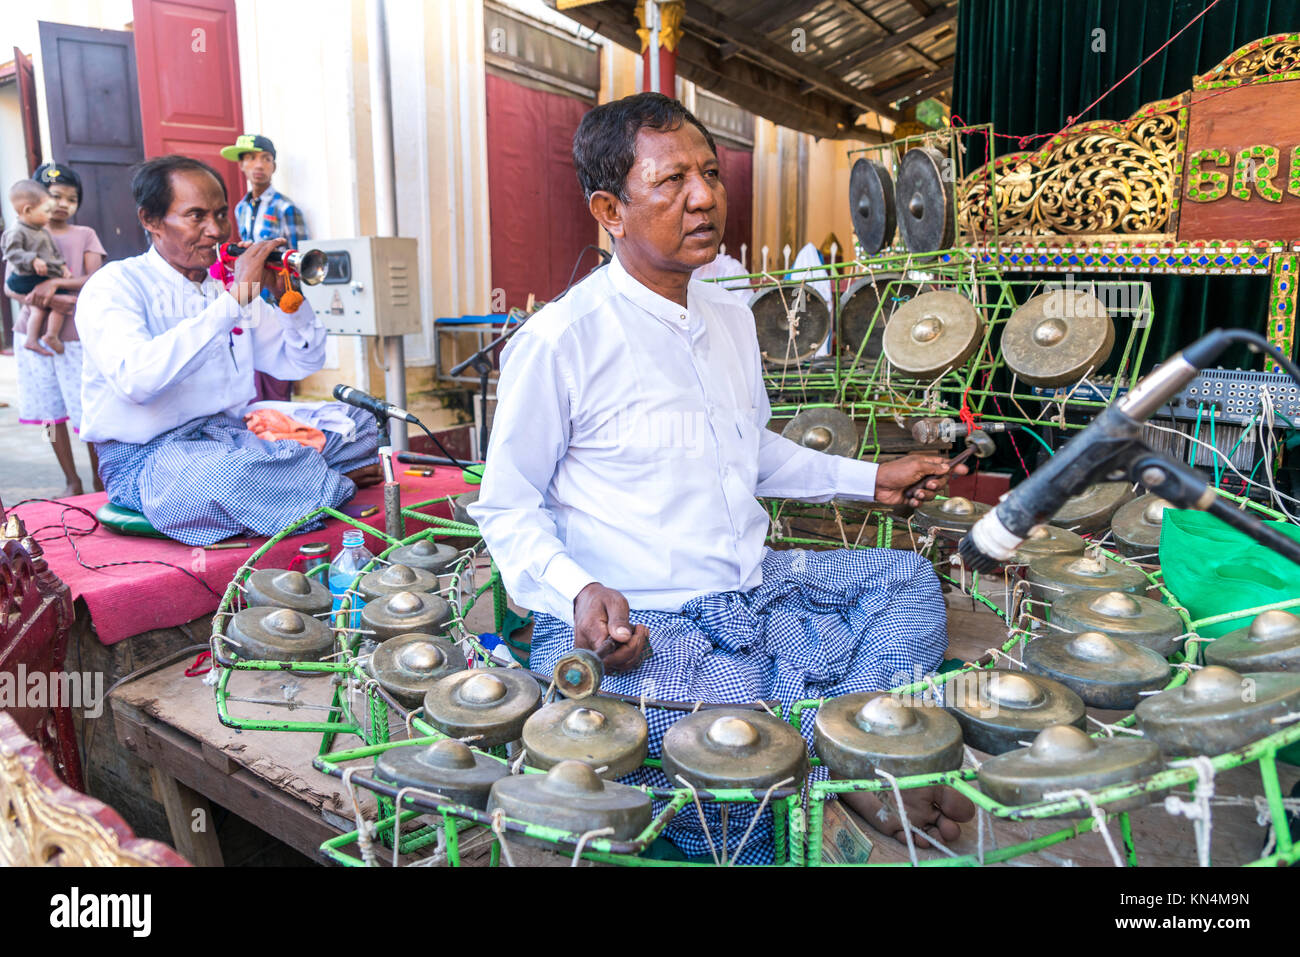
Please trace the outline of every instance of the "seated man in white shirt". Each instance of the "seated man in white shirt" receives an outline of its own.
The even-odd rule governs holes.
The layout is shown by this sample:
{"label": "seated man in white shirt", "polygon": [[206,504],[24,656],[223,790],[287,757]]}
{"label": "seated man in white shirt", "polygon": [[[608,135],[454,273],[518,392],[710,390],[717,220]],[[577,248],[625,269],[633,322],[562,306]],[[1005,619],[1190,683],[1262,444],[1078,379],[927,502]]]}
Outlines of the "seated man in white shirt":
{"label": "seated man in white shirt", "polygon": [[[788,441],[766,427],[770,414],[752,312],[729,291],[690,276],[717,255],[727,210],[712,136],[676,101],[648,92],[597,107],[585,116],[574,139],[574,162],[593,216],[614,240],[615,259],[530,319],[504,352],[493,428],[479,500],[470,507],[514,600],[537,611],[530,665],[545,674],[568,649],[611,645],[603,689],[688,702],[814,699],[890,687],[916,680],[939,665],[947,644],[944,598],[930,563],[914,553],[881,549],[816,551],[766,549],[768,517],[757,496],[823,501],[836,497],[900,504],[905,489],[949,469],[944,457],[915,455],[881,465],[823,454]],[[968,801],[946,788],[908,792],[910,821],[947,841],[975,811]],[[678,814],[666,834],[689,854],[707,852],[695,815]],[[902,830],[892,812],[866,793],[846,797],[887,834]],[[741,860],[762,861],[771,848],[771,817],[748,838]],[[684,712],[649,709],[651,755],[657,755],[663,732]],[[659,773],[642,769],[624,780],[673,787]],[[733,852],[745,825],[733,807],[729,834]],[[942,480],[931,479],[911,504],[933,497]]]}
{"label": "seated man in white shirt", "polygon": [[320,506],[337,506],[353,497],[357,486],[378,483],[377,430],[372,416],[345,405],[350,422],[344,432],[324,431],[326,443],[321,453],[293,441],[265,441],[246,429],[241,415],[255,396],[255,371],[297,381],[321,368],[326,331],[306,302],[291,316],[258,297],[264,283],[280,294],[281,276],[265,267],[266,256],[284,240],[256,242],[236,261],[234,283],[228,291],[208,273],[216,258],[216,245],[231,235],[224,181],[206,164],[184,156],[165,156],[137,166],[132,183],[139,219],[153,244],[146,254],[104,265],[85,285],[78,302],[79,329],[84,347],[82,439],[96,444],[100,474],[112,503],[142,513],[157,530],[188,545],[207,545],[238,533],[272,534]]}

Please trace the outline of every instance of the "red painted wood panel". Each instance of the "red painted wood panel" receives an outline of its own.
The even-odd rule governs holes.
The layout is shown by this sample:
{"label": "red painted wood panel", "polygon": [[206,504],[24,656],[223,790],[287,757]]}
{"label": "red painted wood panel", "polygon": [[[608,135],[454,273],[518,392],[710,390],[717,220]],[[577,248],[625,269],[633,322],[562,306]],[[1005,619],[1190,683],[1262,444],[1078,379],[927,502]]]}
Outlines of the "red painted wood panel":
{"label": "red painted wood panel", "polygon": [[740,247],[742,243],[747,247],[745,263],[748,267],[752,262],[752,246],[753,150],[727,146],[721,142],[716,142],[721,178],[727,192],[728,213],[722,241],[726,248],[727,254],[735,258],[740,259]]}

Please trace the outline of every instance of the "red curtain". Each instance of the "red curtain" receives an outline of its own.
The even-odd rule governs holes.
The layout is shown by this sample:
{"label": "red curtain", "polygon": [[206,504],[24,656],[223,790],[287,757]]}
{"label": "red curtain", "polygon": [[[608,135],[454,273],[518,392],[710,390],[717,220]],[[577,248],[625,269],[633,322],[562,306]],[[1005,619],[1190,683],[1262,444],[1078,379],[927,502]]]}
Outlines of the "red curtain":
{"label": "red curtain", "polygon": [[742,243],[747,246],[746,266],[752,264],[752,207],[753,157],[752,150],[730,147],[718,141],[717,146],[721,178],[727,192],[728,215],[723,237],[727,255],[740,259],[740,247]]}

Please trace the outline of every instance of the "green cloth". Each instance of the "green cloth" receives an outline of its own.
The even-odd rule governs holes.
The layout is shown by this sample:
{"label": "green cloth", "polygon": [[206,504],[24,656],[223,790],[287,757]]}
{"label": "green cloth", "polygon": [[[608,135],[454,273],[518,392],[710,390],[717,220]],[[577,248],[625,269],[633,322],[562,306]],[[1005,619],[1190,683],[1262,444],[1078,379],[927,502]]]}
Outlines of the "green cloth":
{"label": "green cloth", "polygon": [[119,507],[111,503],[105,503],[95,512],[97,520],[106,528],[121,535],[167,539],[166,535],[156,530],[141,513]]}

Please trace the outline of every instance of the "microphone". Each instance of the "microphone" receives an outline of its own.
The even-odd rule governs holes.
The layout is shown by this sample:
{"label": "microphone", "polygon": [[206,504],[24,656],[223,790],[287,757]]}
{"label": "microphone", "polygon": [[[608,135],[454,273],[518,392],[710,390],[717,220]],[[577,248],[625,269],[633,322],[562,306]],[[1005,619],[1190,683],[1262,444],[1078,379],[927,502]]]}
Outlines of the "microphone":
{"label": "microphone", "polygon": [[339,383],[333,388],[333,395],[335,399],[369,412],[380,418],[394,418],[418,425],[419,423],[415,416],[403,408],[384,401],[365,392]]}

